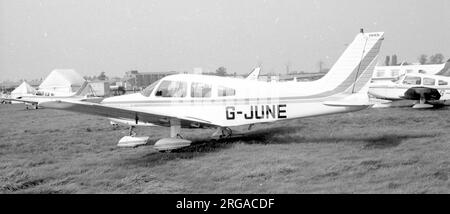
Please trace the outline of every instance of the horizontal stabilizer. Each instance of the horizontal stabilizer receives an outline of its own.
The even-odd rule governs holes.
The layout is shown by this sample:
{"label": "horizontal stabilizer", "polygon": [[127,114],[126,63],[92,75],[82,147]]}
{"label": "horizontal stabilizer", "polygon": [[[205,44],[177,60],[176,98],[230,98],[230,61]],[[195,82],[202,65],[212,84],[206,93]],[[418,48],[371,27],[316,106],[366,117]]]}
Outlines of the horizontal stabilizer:
{"label": "horizontal stabilizer", "polygon": [[365,86],[364,88],[357,93],[347,96],[337,100],[324,101],[323,104],[328,106],[347,107],[369,107],[375,104],[370,102],[367,93],[367,86]]}
{"label": "horizontal stabilizer", "polygon": [[365,107],[363,106],[369,107],[375,104],[371,103],[365,102],[356,102],[338,101],[326,101],[328,102],[323,102],[323,104],[328,106],[345,107]]}
{"label": "horizontal stabilizer", "polygon": [[6,98],[2,100],[8,101],[12,101],[25,103],[34,104],[38,104],[38,102],[29,100],[19,99]]}

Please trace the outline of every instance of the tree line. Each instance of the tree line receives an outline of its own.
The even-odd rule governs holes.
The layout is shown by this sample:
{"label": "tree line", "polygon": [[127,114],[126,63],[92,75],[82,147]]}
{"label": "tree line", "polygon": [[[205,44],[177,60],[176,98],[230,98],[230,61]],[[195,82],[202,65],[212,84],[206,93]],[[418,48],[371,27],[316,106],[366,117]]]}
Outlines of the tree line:
{"label": "tree line", "polygon": [[[445,59],[444,55],[440,53],[437,53],[430,56],[429,56],[425,54],[421,54],[418,58],[419,63],[423,65],[428,64],[439,64],[444,63],[444,59]],[[398,62],[397,55],[395,54],[391,56],[386,56],[384,64],[386,66],[393,66],[404,65],[408,65],[411,64],[405,61],[401,62]]]}

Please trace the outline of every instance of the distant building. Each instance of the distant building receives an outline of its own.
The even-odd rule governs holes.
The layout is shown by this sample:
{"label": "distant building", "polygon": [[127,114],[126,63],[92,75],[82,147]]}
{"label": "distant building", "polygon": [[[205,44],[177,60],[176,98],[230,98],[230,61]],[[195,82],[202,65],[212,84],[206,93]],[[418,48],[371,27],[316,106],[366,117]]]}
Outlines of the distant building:
{"label": "distant building", "polygon": [[97,96],[103,97],[107,97],[111,95],[110,92],[110,83],[106,81],[90,81],[89,84],[94,95]]}
{"label": "distant building", "polygon": [[261,81],[267,82],[278,81],[280,80],[280,78],[279,74],[261,74],[263,75],[259,75],[258,80]]}
{"label": "distant building", "polygon": [[259,76],[258,80],[263,81],[269,82],[276,81],[311,81],[319,79],[325,75],[328,71],[327,69],[320,72],[313,73],[301,72],[294,72],[286,74],[263,74]]}
{"label": "distant building", "polygon": [[290,81],[294,80],[299,81],[311,81],[319,79],[326,75],[328,71],[328,69],[326,69],[321,72],[311,73],[301,72],[297,72],[293,73],[283,74],[279,77],[279,81]]}
{"label": "distant building", "polygon": [[86,80],[79,74],[75,70],[71,69],[53,69],[50,73],[41,83],[38,88],[40,91],[44,91],[51,92],[57,94],[68,94],[76,92],[83,85]]}
{"label": "distant building", "polygon": [[174,71],[164,72],[146,72],[141,73],[135,70],[130,71],[126,72],[124,78],[122,79],[123,85],[123,87],[127,90],[140,90],[146,87],[156,81],[166,76],[171,75],[179,73]]}

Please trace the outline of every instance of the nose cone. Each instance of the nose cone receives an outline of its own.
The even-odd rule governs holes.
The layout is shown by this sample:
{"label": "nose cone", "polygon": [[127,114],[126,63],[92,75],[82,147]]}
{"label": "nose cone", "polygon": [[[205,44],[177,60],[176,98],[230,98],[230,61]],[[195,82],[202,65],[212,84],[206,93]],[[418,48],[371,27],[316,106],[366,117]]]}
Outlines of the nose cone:
{"label": "nose cone", "polygon": [[136,93],[132,94],[125,95],[110,97],[105,99],[100,103],[103,104],[113,104],[117,103],[118,104],[122,103],[131,102],[137,100],[141,100],[145,98],[144,96],[139,93]]}

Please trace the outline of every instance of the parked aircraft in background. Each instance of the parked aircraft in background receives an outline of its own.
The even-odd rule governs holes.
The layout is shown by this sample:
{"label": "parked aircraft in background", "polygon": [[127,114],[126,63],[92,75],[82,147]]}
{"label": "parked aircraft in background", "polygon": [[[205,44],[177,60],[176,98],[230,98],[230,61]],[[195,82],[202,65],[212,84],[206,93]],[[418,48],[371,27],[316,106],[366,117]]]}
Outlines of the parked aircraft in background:
{"label": "parked aircraft in background", "polygon": [[61,93],[55,94],[54,92],[48,91],[37,90],[31,94],[24,94],[17,97],[3,99],[7,101],[18,102],[26,103],[26,109],[38,109],[40,103],[58,100],[65,99],[73,100],[88,101],[92,102],[101,101],[102,98],[94,96],[92,89],[87,81],[74,93]]}
{"label": "parked aircraft in background", "polygon": [[450,100],[450,77],[435,75],[430,75],[418,73],[414,73],[412,74],[407,74],[400,77],[397,81],[393,82],[388,81],[375,83],[371,83],[368,94],[375,98],[393,101],[400,100],[413,100],[417,101],[413,106],[413,108],[430,108],[438,104],[444,104],[446,100]]}
{"label": "parked aircraft in background", "polygon": [[261,68],[260,67],[256,67],[256,69],[255,67],[246,78],[248,80],[258,80],[258,76],[259,78]]}
{"label": "parked aircraft in background", "polygon": [[407,74],[411,74],[418,73],[432,75],[438,74],[445,70],[444,68],[448,67],[450,65],[450,61],[440,64],[427,64],[423,65],[419,64],[405,65],[402,64],[397,66],[376,66],[371,82],[389,81],[393,81],[398,80],[399,77]]}
{"label": "parked aircraft in background", "polygon": [[[347,48],[326,76],[318,80],[309,82],[267,82],[225,77],[188,74],[180,74],[167,76],[149,86],[140,93],[126,95],[107,98],[100,103],[92,103],[63,99],[39,104],[45,107],[84,113],[119,119],[132,120],[137,124],[143,122],[166,127],[170,127],[170,137],[161,139],[155,143],[154,148],[160,151],[176,149],[191,145],[191,141],[182,138],[181,128],[213,128],[217,130],[213,135],[224,138],[233,136],[232,128],[245,125],[249,130],[255,124],[275,122],[301,118],[356,111],[368,108],[372,105],[368,99],[367,93],[364,89],[372,76],[377,57],[383,40],[383,32],[367,33],[361,32]],[[148,137],[124,136],[120,142],[131,145],[147,142]]]}

